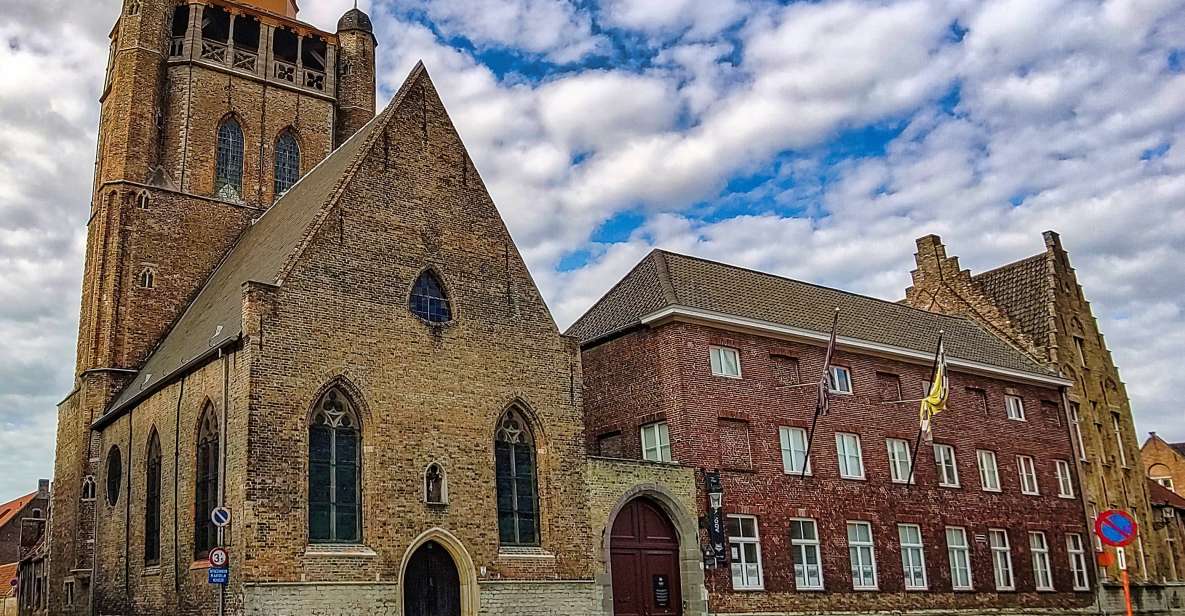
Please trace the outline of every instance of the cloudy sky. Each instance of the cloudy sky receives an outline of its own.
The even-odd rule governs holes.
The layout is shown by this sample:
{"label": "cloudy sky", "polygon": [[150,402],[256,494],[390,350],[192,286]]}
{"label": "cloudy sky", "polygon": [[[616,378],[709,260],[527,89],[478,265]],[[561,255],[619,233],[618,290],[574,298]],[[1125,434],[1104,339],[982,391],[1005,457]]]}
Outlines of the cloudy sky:
{"label": "cloudy sky", "polygon": [[[915,237],[938,232],[966,267],[979,271],[1041,251],[1043,229],[1060,231],[1130,389],[1140,434],[1154,429],[1173,440],[1185,440],[1185,408],[1171,392],[1185,391],[1180,355],[1185,333],[1185,0],[945,0],[776,2],[759,0],[362,0],[379,38],[380,100],[386,102],[418,59],[424,60],[562,327],[570,323],[647,251],[658,246],[897,300],[908,283]],[[117,0],[5,0],[0,30],[0,312],[0,501],[32,489],[37,478],[51,476],[56,403],[70,390],[99,94]],[[354,0],[303,0],[302,18],[329,30]]]}

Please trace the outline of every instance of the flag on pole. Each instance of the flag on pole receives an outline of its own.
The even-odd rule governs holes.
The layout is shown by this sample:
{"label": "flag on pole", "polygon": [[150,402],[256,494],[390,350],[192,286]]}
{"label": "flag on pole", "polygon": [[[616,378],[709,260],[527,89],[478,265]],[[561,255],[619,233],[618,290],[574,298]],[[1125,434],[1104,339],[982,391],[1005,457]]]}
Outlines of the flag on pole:
{"label": "flag on pole", "polygon": [[933,417],[946,409],[949,392],[949,385],[944,344],[940,336],[938,348],[936,353],[932,379],[928,395],[921,401],[920,410],[920,428],[927,441],[931,443],[933,439],[932,430]]}
{"label": "flag on pole", "polygon": [[830,393],[833,388],[831,380],[831,364],[834,351],[836,346],[837,330],[839,312],[837,308],[834,316],[832,329],[828,345],[826,351],[824,365],[818,388],[818,394],[816,406],[816,416],[825,415],[829,412],[830,397]]}

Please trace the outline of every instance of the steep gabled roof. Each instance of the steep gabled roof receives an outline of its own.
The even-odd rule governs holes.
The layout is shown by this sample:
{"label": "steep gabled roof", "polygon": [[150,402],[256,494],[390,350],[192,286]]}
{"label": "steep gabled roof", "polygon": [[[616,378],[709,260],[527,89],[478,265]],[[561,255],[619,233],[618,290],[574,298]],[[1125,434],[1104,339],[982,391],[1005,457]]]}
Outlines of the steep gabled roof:
{"label": "steep gabled roof", "polygon": [[105,415],[94,423],[101,427],[131,405],[172,381],[188,368],[203,361],[214,351],[239,339],[242,333],[242,286],[249,282],[280,284],[288,266],[299,254],[370,149],[413,84],[427,73],[421,62],[413,70],[385,110],[303,177],[254,223],[246,229],[166,336],[148,358],[136,376],[114,401]]}
{"label": "steep gabled roof", "polygon": [[655,249],[566,332],[589,344],[640,325],[642,318],[669,307],[687,308],[820,333],[829,333],[835,308],[840,308],[839,337],[924,353],[933,353],[939,331],[944,331],[948,357],[1043,377],[1056,375],[969,319],[924,311],[895,303],[716,262]]}
{"label": "steep gabled roof", "polygon": [[1177,509],[1185,510],[1185,498],[1154,481],[1150,479],[1146,479],[1151,504],[1162,506],[1171,506]]}
{"label": "steep gabled roof", "polygon": [[37,496],[39,492],[32,492],[32,493],[22,496],[0,506],[0,528],[6,525],[18,516]]}
{"label": "steep gabled roof", "polygon": [[1014,323],[1018,326],[1038,344],[1044,344],[1048,339],[1048,275],[1048,260],[1044,252],[974,276],[972,280],[977,283],[995,304],[1005,310]]}

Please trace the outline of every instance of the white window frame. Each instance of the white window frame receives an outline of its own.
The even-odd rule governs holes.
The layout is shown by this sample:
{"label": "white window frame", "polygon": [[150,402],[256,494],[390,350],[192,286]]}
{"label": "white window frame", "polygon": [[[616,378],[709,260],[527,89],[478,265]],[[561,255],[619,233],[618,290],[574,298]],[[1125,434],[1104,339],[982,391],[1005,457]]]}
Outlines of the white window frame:
{"label": "white window frame", "polygon": [[1127,468],[1129,465],[1125,447],[1123,441],[1123,436],[1119,416],[1115,412],[1111,415],[1120,462],[1123,467]]}
{"label": "white window frame", "polygon": [[1028,532],[1030,551],[1032,555],[1035,586],[1037,591],[1055,591],[1049,545],[1046,533],[1039,531]]}
{"label": "white window frame", "polygon": [[[866,477],[863,461],[861,440],[858,434],[841,432],[836,432],[835,437],[837,452],[837,460],[841,479],[864,480]],[[855,451],[854,456],[859,468],[859,474],[851,474],[851,462],[853,457],[853,453],[847,450],[847,437],[854,439],[855,445]],[[845,461],[848,468],[847,472],[844,471]]]}
{"label": "white window frame", "polygon": [[1069,462],[1064,460],[1055,460],[1055,473],[1057,480],[1058,490],[1057,497],[1071,499],[1075,498],[1075,494],[1071,469]]}
{"label": "white window frame", "polygon": [[1039,496],[1040,492],[1038,479],[1034,457],[1023,455],[1017,455],[1017,465],[1022,494],[1028,495]]}
{"label": "white window frame", "polygon": [[1080,367],[1087,367],[1085,345],[1085,338],[1078,336],[1073,336]]}
{"label": "white window frame", "polygon": [[[850,368],[843,366],[832,365],[829,369],[830,392],[834,394],[847,395],[853,394],[854,388]],[[846,384],[846,389],[840,387]]]}
{"label": "white window frame", "polygon": [[[891,478],[891,482],[904,484],[913,482],[914,477],[910,477],[908,481],[904,475],[909,474],[911,470],[910,466],[912,461],[911,456],[911,446],[908,440],[903,439],[889,438],[886,441]],[[903,449],[896,449],[895,445],[903,446]]]}
{"label": "white window frame", "polygon": [[1086,553],[1086,545],[1081,534],[1071,533],[1066,535],[1067,550],[1073,581],[1073,591],[1090,591],[1090,585]]}
{"label": "white window frame", "polygon": [[[866,521],[847,521],[847,535],[849,550],[849,557],[852,579],[853,590],[878,590],[879,582],[875,552],[875,544],[872,525]],[[853,529],[866,529],[868,540],[860,539],[858,535],[853,539]],[[872,584],[863,583],[865,570],[871,568]]]}
{"label": "white window frame", "polygon": [[1008,419],[1016,421],[1027,421],[1025,411],[1023,398],[1019,396],[1009,394],[1004,396],[1006,410]]}
{"label": "white window frame", "polygon": [[1087,461],[1087,457],[1081,429],[1080,406],[1078,403],[1070,403],[1070,420],[1072,424],[1073,430],[1078,456],[1081,461]]}
{"label": "white window frame", "polygon": [[950,445],[935,443],[934,448],[935,460],[938,472],[939,486],[944,487],[957,488],[961,486],[958,473],[957,461],[954,447]]}
{"label": "white window frame", "polygon": [[[898,535],[902,561],[904,584],[905,590],[910,591],[928,590],[928,578],[925,561],[924,544],[921,528],[918,524],[897,524]],[[907,543],[903,533],[906,529],[914,529],[917,533],[917,543]],[[920,568],[921,574],[921,585],[912,582],[914,577],[911,570]],[[918,560],[914,563],[914,555]]]}
{"label": "white window frame", "polygon": [[[784,426],[779,428],[779,439],[784,473],[802,475],[805,465],[805,475],[813,475],[810,460],[806,458],[807,454],[806,448],[808,435],[807,431],[801,428]],[[803,466],[796,464],[796,458],[801,457]],[[795,438],[801,438],[797,443]]]}
{"label": "white window frame", "polygon": [[1155,476],[1150,479],[1162,486],[1171,491],[1176,492],[1173,480],[1173,478],[1169,476]]}
{"label": "white window frame", "polygon": [[[742,370],[739,350],[731,347],[715,345],[709,346],[710,354],[710,360],[711,372],[715,376],[738,379],[742,378]],[[725,355],[731,355],[733,361],[735,365],[736,372],[733,374],[727,371],[724,359]]]}
{"label": "white window frame", "polygon": [[[738,520],[738,526],[743,534],[744,525],[740,521],[747,520],[752,521],[753,536],[734,536],[730,531],[729,542],[730,546],[755,545],[756,563],[749,563],[745,558],[745,550],[741,547],[733,554],[731,575],[732,579],[733,590],[749,591],[756,590],[764,590],[762,558],[758,520],[755,516],[743,515],[728,515],[727,518]],[[748,576],[747,565],[756,565],[757,575],[756,581],[747,580]],[[740,566],[741,582],[738,586],[737,566]],[[741,555],[739,560],[737,554]]]}
{"label": "white window frame", "polygon": [[989,450],[977,450],[977,463],[979,471],[979,476],[982,490],[989,492],[1002,492],[996,452]]}
{"label": "white window frame", "polygon": [[989,544],[992,555],[993,575],[996,591],[1015,591],[1015,577],[1011,554],[1010,540],[1006,529],[989,529]]}
{"label": "white window frame", "polygon": [[[946,540],[948,551],[948,558],[951,570],[952,590],[974,590],[973,575],[970,557],[970,545],[967,532],[964,527],[946,527]],[[961,544],[952,542],[952,533],[956,533],[961,539]],[[965,575],[966,583],[960,583],[960,571]]]}
{"label": "white window frame", "polygon": [[[643,460],[664,463],[674,463],[671,450],[668,423],[663,421],[643,425],[640,429],[640,436],[642,448]],[[647,446],[647,431],[654,431],[654,446]]]}
{"label": "white window frame", "polygon": [[[817,522],[813,519],[807,518],[790,518],[791,553],[794,570],[795,586],[797,590],[824,590],[823,566],[821,552],[821,547]],[[794,538],[793,527],[796,523],[812,529],[814,537],[813,539],[801,538]],[[813,585],[810,581],[811,577],[808,573],[808,565],[805,558],[808,552],[813,554],[817,564],[813,566],[818,583]],[[800,565],[800,554],[802,558]]]}

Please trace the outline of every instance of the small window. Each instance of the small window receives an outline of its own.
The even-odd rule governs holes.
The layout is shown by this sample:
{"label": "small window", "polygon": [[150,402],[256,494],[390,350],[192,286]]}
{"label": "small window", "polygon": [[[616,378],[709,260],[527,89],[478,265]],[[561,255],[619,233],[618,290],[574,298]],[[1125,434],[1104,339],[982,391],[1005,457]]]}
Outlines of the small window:
{"label": "small window", "polygon": [[81,500],[86,501],[91,501],[95,500],[96,489],[94,476],[88,475],[83,478],[81,493]]}
{"label": "small window", "polygon": [[811,519],[790,519],[791,549],[794,563],[795,585],[798,590],[820,590],[824,588],[821,560],[820,542],[816,522]]}
{"label": "small window", "polygon": [[731,553],[731,569],[733,590],[761,590],[763,586],[763,578],[760,541],[758,531],[757,518],[750,516],[731,515],[727,517],[726,526]]}
{"label": "small window", "polygon": [[440,280],[433,271],[427,270],[422,273],[414,284],[410,301],[410,310],[418,317],[425,321],[435,324],[444,323],[452,320],[451,303]]}
{"label": "small window", "polygon": [[39,508],[33,508],[31,511],[31,517],[34,519],[42,519],[42,510]]}
{"label": "small window", "polygon": [[869,522],[858,521],[847,523],[847,534],[853,586],[853,590],[876,590],[878,587],[874,545],[872,534],[872,528]]}
{"label": "small window", "polygon": [[73,606],[74,604],[75,585],[73,580],[64,581],[64,601],[66,606]]}
{"label": "small window", "polygon": [[1029,456],[1018,456],[1017,459],[1022,493],[1029,495],[1039,495],[1039,487],[1034,459]]}
{"label": "small window", "polygon": [[907,483],[907,477],[910,473],[910,467],[912,462],[909,441],[902,439],[887,439],[887,445],[891,478],[892,483]]}
{"label": "small window", "polygon": [[135,16],[140,14],[142,6],[140,0],[134,0],[128,4],[127,13],[130,16]]}
{"label": "small window", "polygon": [[980,449],[977,453],[977,458],[982,491],[997,492],[1001,491],[997,460],[995,452]]}
{"label": "small window", "polygon": [[277,199],[286,192],[300,179],[300,149],[297,141],[291,130],[285,130],[277,140],[275,147],[274,176],[274,194]]}
{"label": "small window", "polygon": [[1009,395],[1005,395],[1005,402],[1008,419],[1020,421],[1025,421],[1025,411],[1023,401],[1019,396]]}
{"label": "small window", "polygon": [[836,433],[835,437],[841,478],[850,479],[865,479],[860,440],[858,435],[846,433]]}
{"label": "small window", "polygon": [[153,289],[155,284],[155,273],[153,269],[149,267],[145,267],[141,271],[137,279],[137,284],[140,289]]}
{"label": "small window", "polygon": [[989,543],[992,557],[995,586],[997,591],[1008,591],[1015,590],[1015,585],[1009,540],[1007,531],[1002,529],[989,529]]}
{"label": "small window", "polygon": [[1040,591],[1054,591],[1049,549],[1045,533],[1041,532],[1029,532],[1030,549],[1032,556],[1036,589]]}
{"label": "small window", "polygon": [[966,530],[960,527],[947,527],[946,532],[946,538],[948,550],[948,558],[951,570],[952,590],[972,590],[973,586],[970,559],[970,550]]}
{"label": "small window", "polygon": [[731,378],[741,378],[741,371],[738,350],[726,347],[712,346],[710,349],[710,362],[713,375]]}
{"label": "small window", "polygon": [[943,487],[958,487],[960,486],[954,448],[950,445],[938,444],[934,444],[934,454],[938,473],[939,485]]}
{"label": "small window", "polygon": [[150,195],[145,191],[141,191],[143,192],[138,193],[136,199],[137,208],[145,210],[149,209],[150,203]]}
{"label": "small window", "polygon": [[1085,342],[1083,338],[1079,336],[1073,336],[1078,362],[1081,367],[1086,367],[1087,365],[1085,347]]}
{"label": "small window", "polygon": [[1086,461],[1087,459],[1081,428],[1080,407],[1079,403],[1070,403],[1070,419],[1072,426],[1072,432],[1074,440],[1080,461]]}
{"label": "small window", "polygon": [[1062,498],[1074,498],[1075,496],[1070,466],[1068,462],[1063,460],[1056,460],[1055,463],[1058,488],[1058,496]]}
{"label": "small window", "polygon": [[1084,591],[1090,589],[1089,577],[1087,570],[1087,563],[1085,545],[1081,534],[1067,534],[1067,550],[1071,568],[1073,583],[1073,589],[1077,591]]}
{"label": "small window", "polygon": [[1152,477],[1151,479],[1155,482],[1169,490],[1175,492],[1174,483],[1172,478],[1167,476],[1162,476],[1160,477]]}
{"label": "small window", "polygon": [[658,422],[642,426],[641,431],[641,440],[644,460],[669,463],[673,461],[671,450],[668,426],[666,422]]}
{"label": "small window", "polygon": [[1119,461],[1122,466],[1128,467],[1128,460],[1126,454],[1120,417],[1118,413],[1112,413],[1112,425],[1117,447]]}
{"label": "small window", "polygon": [[807,431],[801,428],[781,427],[779,431],[780,445],[784,470],[785,474],[803,474],[805,467],[805,473],[809,475],[811,471],[810,465],[806,458],[807,454]]}
{"label": "small window", "polygon": [[906,590],[924,590],[928,587],[923,546],[920,526],[913,524],[899,524],[898,528],[905,585]]}
{"label": "small window", "polygon": [[840,366],[830,366],[831,393],[842,394],[852,394],[853,390],[850,372],[848,368]]}
{"label": "small window", "polygon": [[424,499],[427,504],[440,505],[447,504],[448,501],[446,477],[443,469],[439,464],[433,463],[427,467],[424,476],[425,487],[424,492]]}
{"label": "small window", "polygon": [[106,499],[109,506],[113,506],[117,504],[122,480],[122,462],[119,447],[113,446],[109,451],[107,458],[106,471]]}

